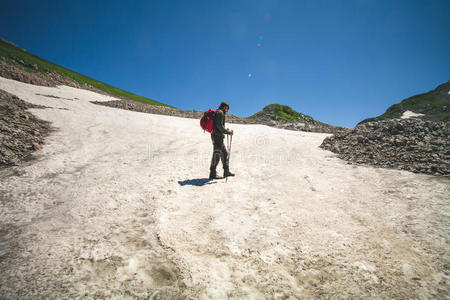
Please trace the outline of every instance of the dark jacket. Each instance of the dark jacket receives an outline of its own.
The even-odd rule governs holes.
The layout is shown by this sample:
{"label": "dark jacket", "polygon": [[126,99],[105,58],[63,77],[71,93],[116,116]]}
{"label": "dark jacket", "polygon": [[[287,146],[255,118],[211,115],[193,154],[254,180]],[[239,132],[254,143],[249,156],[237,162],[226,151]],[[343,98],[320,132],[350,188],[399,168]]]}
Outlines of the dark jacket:
{"label": "dark jacket", "polygon": [[225,134],[231,134],[231,132],[224,127],[225,125],[225,113],[221,110],[219,108],[216,112],[214,119],[214,128],[216,132],[216,133],[212,135],[216,135],[216,137],[224,138]]}

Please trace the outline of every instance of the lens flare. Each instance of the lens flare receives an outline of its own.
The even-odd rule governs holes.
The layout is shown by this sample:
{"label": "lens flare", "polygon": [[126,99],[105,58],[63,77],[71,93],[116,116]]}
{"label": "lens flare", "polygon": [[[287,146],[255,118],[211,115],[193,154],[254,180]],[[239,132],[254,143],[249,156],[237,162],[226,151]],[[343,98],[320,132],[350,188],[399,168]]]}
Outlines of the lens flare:
{"label": "lens flare", "polygon": [[249,73],[248,76],[250,79],[252,77],[252,73]]}

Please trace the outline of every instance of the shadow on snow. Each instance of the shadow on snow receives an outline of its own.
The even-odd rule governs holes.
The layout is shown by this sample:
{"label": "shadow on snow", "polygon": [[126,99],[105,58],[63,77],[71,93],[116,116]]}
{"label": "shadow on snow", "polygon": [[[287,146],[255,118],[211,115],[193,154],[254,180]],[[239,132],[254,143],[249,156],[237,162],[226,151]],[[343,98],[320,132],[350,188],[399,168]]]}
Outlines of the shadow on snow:
{"label": "shadow on snow", "polygon": [[218,182],[214,182],[212,179],[206,178],[200,178],[198,179],[189,179],[182,181],[178,181],[178,183],[182,186],[188,185],[199,186],[203,186],[209,184],[214,184]]}

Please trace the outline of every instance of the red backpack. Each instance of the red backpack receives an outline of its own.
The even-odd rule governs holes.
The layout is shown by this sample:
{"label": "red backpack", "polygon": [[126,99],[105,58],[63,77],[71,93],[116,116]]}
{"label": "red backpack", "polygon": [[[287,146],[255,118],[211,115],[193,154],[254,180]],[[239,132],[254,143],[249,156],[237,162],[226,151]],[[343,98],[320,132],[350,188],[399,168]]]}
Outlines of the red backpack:
{"label": "red backpack", "polygon": [[200,125],[203,130],[211,133],[215,133],[214,124],[214,119],[216,112],[216,110],[212,109],[208,109],[210,110],[206,111],[200,121]]}

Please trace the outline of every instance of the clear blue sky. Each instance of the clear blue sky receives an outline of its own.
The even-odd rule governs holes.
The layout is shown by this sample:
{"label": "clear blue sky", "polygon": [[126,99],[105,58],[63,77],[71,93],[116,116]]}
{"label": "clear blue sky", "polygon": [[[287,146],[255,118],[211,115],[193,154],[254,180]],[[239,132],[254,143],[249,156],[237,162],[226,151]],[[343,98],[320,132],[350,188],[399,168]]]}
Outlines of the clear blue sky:
{"label": "clear blue sky", "polygon": [[407,97],[428,91],[450,79],[450,0],[399,0],[316,0],[242,1],[210,0],[162,1],[40,1],[2,0],[0,6],[0,36],[45,59],[112,85],[183,109],[205,110],[227,100],[231,106],[230,112],[239,116],[249,116],[271,103],[285,104],[320,121],[336,125],[352,127],[365,118],[381,114],[391,105]]}

